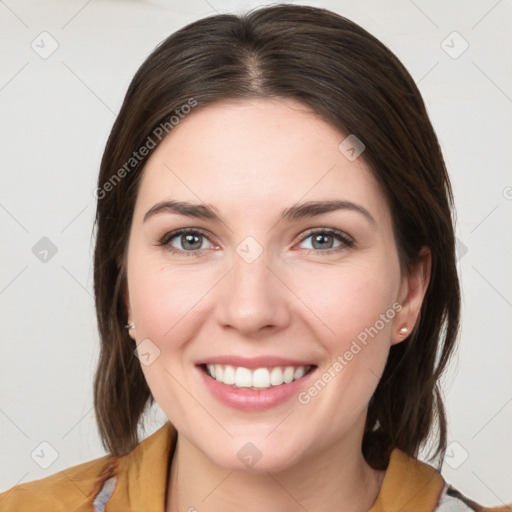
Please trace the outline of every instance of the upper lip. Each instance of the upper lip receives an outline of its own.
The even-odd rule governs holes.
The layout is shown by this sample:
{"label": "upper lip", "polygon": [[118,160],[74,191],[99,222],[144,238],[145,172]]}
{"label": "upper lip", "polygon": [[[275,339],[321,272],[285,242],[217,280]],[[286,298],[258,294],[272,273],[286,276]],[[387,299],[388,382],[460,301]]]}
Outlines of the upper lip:
{"label": "upper lip", "polygon": [[310,362],[274,356],[260,356],[251,358],[247,357],[231,355],[227,355],[223,356],[216,356],[203,359],[196,364],[202,365],[213,365],[217,364],[222,365],[230,365],[236,367],[242,367],[250,369],[254,369],[268,367],[284,367],[291,366],[295,367],[302,366],[309,366],[314,364]]}

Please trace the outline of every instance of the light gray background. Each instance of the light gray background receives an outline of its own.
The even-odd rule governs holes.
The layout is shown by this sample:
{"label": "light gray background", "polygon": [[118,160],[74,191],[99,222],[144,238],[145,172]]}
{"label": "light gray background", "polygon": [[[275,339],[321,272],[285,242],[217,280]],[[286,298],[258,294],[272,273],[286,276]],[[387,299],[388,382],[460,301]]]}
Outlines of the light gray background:
{"label": "light gray background", "polygon": [[[0,126],[1,156],[0,219],[2,236],[0,274],[1,347],[0,356],[0,491],[103,455],[96,431],[92,402],[92,377],[99,351],[92,295],[92,238],[95,182],[103,147],[130,80],[145,57],[170,33],[194,20],[211,14],[244,10],[261,4],[257,2],[208,0],[172,1],[72,0],[50,1],[0,0]],[[463,290],[463,321],[459,353],[444,380],[450,444],[442,475],[461,491],[489,506],[512,501],[512,335],[512,239],[512,181],[510,147],[512,140],[512,75],[510,67],[512,1],[503,0],[460,1],[392,0],[302,2],[328,8],[354,20],[383,41],[401,59],[418,84],[439,137],[453,182],[458,211],[459,265]],[[37,258],[32,249],[42,237],[48,237],[57,248],[56,255],[40,253]],[[156,409],[146,433],[154,431],[164,419]]]}

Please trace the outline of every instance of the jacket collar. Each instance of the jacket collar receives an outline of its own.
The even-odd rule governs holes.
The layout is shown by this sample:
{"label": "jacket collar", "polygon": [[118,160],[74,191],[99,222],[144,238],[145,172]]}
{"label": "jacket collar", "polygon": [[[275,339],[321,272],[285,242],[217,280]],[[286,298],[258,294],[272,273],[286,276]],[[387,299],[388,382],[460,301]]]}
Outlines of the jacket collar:
{"label": "jacket collar", "polygon": [[411,457],[396,447],[391,453],[389,464],[384,477],[380,492],[377,498],[369,512],[433,512],[436,508],[442,491],[445,485],[444,479],[434,468],[427,464]]}
{"label": "jacket collar", "polygon": [[130,510],[134,512],[163,512],[165,504],[167,481],[169,466],[177,437],[177,432],[168,420],[165,425],[143,441],[131,452],[120,460],[117,475],[117,483],[113,494],[108,503],[108,509],[115,510]]}
{"label": "jacket collar", "polygon": [[[109,502],[109,510],[128,510],[150,512],[160,512],[164,510],[169,467],[177,437],[176,430],[169,421],[164,426],[139,444],[131,453],[119,460],[116,488]],[[391,453],[388,467],[378,496],[369,512],[434,512],[445,483],[440,474],[432,467],[409,456],[396,447]]]}

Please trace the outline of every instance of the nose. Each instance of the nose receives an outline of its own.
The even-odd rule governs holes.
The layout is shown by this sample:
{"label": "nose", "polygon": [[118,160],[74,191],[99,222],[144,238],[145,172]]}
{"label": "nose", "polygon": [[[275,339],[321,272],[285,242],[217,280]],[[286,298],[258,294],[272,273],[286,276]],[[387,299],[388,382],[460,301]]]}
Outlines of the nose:
{"label": "nose", "polygon": [[249,262],[237,253],[233,254],[233,265],[228,275],[224,278],[217,297],[217,320],[224,330],[228,328],[234,329],[245,337],[256,337],[269,332],[283,329],[289,324],[291,315],[290,305],[293,295],[286,285],[286,278],[273,268],[267,257],[267,253],[263,251],[254,261]]}

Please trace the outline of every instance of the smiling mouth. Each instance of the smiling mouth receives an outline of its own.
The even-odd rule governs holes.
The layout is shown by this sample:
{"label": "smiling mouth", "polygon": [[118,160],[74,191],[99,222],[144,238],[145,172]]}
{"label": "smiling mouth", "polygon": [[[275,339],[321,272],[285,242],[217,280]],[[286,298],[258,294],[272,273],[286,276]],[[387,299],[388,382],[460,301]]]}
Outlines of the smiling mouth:
{"label": "smiling mouth", "polygon": [[234,388],[258,390],[264,390],[288,384],[304,377],[317,367],[315,365],[263,367],[251,370],[245,367],[219,364],[203,364],[199,366],[209,377],[217,381]]}

